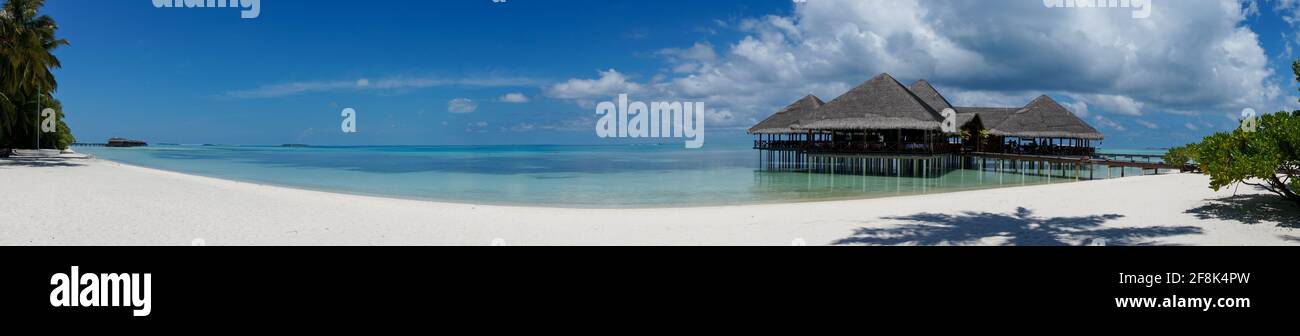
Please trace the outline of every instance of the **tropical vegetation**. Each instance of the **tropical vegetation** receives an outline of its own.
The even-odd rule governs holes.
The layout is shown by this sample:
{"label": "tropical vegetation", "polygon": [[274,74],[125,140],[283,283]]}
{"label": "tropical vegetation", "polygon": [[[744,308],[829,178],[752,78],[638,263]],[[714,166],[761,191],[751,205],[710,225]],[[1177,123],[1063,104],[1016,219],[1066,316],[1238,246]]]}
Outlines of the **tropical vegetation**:
{"label": "tropical vegetation", "polygon": [[68,41],[57,36],[58,24],[50,17],[40,13],[45,0],[6,0],[0,11],[0,148],[32,148],[37,146],[36,139],[39,131],[40,111],[48,107],[56,112],[57,122],[56,132],[40,134],[40,148],[65,148],[75,141],[70,129],[64,122],[62,104],[52,96],[59,86],[52,71],[62,66],[54,51],[60,47],[68,45]]}
{"label": "tropical vegetation", "polygon": [[1199,144],[1195,145],[1195,158],[1202,171],[1211,176],[1211,188],[1218,189],[1237,183],[1254,186],[1286,198],[1300,207],[1300,168],[1300,111],[1294,112],[1282,112],[1260,116],[1257,128],[1254,132],[1240,128],[1230,133],[1222,132],[1207,137]]}
{"label": "tropical vegetation", "polygon": [[[1165,157],[1167,163],[1181,165],[1194,162],[1200,170],[1211,178],[1210,187],[1217,190],[1236,184],[1252,186],[1280,196],[1300,206],[1300,111],[1270,113],[1253,120],[1243,120],[1243,127],[1239,127],[1231,132],[1219,132],[1205,138],[1199,143],[1171,149]],[[1295,61],[1292,68],[1300,82],[1300,61]]]}

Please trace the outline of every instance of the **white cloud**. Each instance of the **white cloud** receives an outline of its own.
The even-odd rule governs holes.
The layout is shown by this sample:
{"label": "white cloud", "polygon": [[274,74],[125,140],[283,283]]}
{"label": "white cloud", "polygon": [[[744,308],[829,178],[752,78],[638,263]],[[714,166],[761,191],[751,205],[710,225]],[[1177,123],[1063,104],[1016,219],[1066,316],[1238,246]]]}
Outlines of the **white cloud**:
{"label": "white cloud", "polygon": [[448,104],[448,112],[453,113],[471,113],[476,111],[479,105],[470,99],[466,98],[458,98],[451,100]]}
{"label": "white cloud", "polygon": [[[940,91],[950,102],[959,106],[1000,107],[1022,107],[1035,98],[1043,94],[1043,92],[1030,91],[1018,92],[1003,92],[983,90],[965,90],[952,88],[941,85],[936,85],[936,89]],[[1089,108],[1082,101],[1075,104],[1068,102],[1061,102],[1068,108],[1086,117]],[[1083,109],[1078,112],[1074,109]]]}
{"label": "white cloud", "polygon": [[533,130],[537,127],[533,124],[529,123],[520,123],[511,127],[510,130],[513,132],[528,132]]}
{"label": "white cloud", "polygon": [[474,132],[476,133],[487,132],[487,128],[491,125],[485,121],[479,121],[477,122],[467,123],[465,131],[468,132]]}
{"label": "white cloud", "polygon": [[511,103],[517,103],[515,104],[525,103],[529,102],[529,98],[525,95],[521,93],[508,93],[497,99],[502,102]]}
{"label": "white cloud", "polygon": [[580,117],[578,118],[566,119],[550,123],[535,126],[539,129],[570,132],[575,131],[589,131],[594,129],[595,123],[595,119],[586,117]]}
{"label": "white cloud", "polygon": [[1274,11],[1280,13],[1282,16],[1283,20],[1292,25],[1300,25],[1300,4],[1300,0],[1277,0],[1275,2]]}
{"label": "white cloud", "polygon": [[697,42],[692,47],[684,49],[678,49],[670,48],[660,50],[657,54],[683,60],[705,62],[712,62],[717,60],[718,56],[711,44],[704,42]]}
{"label": "white cloud", "polygon": [[[668,70],[679,72],[661,83],[643,86],[659,99],[700,100],[717,109],[734,113],[733,123],[760,119],[805,94],[813,93],[828,101],[879,72],[887,72],[904,81],[925,78],[936,84],[957,105],[1023,106],[1029,99],[1015,99],[1044,93],[1072,98],[1076,114],[1140,116],[1153,113],[1216,114],[1249,106],[1261,110],[1278,110],[1295,100],[1285,95],[1277,82],[1285,79],[1273,72],[1256,33],[1244,24],[1252,5],[1234,0],[1161,2],[1148,19],[1133,19],[1129,10],[1060,10],[1047,8],[1037,1],[889,0],[818,0],[799,4],[791,16],[770,16],[744,20],[736,26],[745,35],[733,43],[718,46],[712,57],[703,50],[715,47],[698,43],[688,48],[660,51]],[[588,98],[609,94],[603,88],[636,86],[611,69],[596,80],[574,80],[552,88],[549,94],[563,98]]]}
{"label": "white cloud", "polygon": [[1077,101],[1066,103],[1062,103],[1067,109],[1071,111],[1077,116],[1081,118],[1085,118],[1091,114],[1089,107],[1087,102],[1079,100],[1075,100]]}
{"label": "white cloud", "polygon": [[1112,129],[1118,131],[1123,132],[1127,131],[1127,128],[1121,124],[1113,120],[1107,118],[1101,115],[1097,115],[1092,118],[1102,127]]}
{"label": "white cloud", "polygon": [[598,98],[605,99],[623,93],[633,94],[643,89],[641,85],[630,81],[625,75],[613,69],[599,72],[599,79],[572,79],[552,86],[545,92],[549,96],[564,99],[589,99]]}
{"label": "white cloud", "polygon": [[1160,129],[1159,125],[1149,121],[1141,119],[1135,119],[1134,121],[1140,125],[1141,125],[1149,129]]}
{"label": "white cloud", "polygon": [[709,124],[718,125],[729,125],[734,121],[736,117],[731,111],[724,109],[706,109],[705,118]]}
{"label": "white cloud", "polygon": [[1190,122],[1186,123],[1183,125],[1189,130],[1194,131],[1198,131],[1200,128],[1196,125]]}
{"label": "white cloud", "polygon": [[542,81],[526,78],[491,77],[475,78],[394,77],[375,81],[365,78],[353,80],[310,81],[285,83],[262,86],[254,89],[232,91],[225,93],[225,97],[236,98],[276,98],[311,93],[326,92],[374,90],[395,90],[450,86],[479,87],[512,87],[541,85]]}
{"label": "white cloud", "polygon": [[706,63],[716,62],[719,57],[711,44],[702,42],[696,43],[692,47],[684,49],[664,49],[657,52],[656,55],[663,56],[671,63],[678,64],[672,68],[674,73],[689,73],[694,72],[701,68]]}
{"label": "white cloud", "polygon": [[1145,104],[1134,100],[1133,98],[1121,95],[1100,95],[1096,94],[1088,95],[1077,95],[1070,95],[1077,101],[1085,102],[1100,109],[1111,113],[1134,116],[1138,116],[1143,114],[1142,110]]}
{"label": "white cloud", "polygon": [[1260,15],[1260,10],[1259,5],[1257,0],[1242,0],[1243,12],[1243,16],[1250,17],[1254,17]]}

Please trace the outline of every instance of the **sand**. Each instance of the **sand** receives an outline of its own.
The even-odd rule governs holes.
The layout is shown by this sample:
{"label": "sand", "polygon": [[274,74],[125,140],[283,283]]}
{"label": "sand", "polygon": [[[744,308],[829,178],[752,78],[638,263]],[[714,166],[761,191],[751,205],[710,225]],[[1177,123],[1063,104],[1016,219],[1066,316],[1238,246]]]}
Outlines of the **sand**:
{"label": "sand", "polygon": [[0,245],[427,245],[1062,245],[1300,245],[1300,213],[1294,206],[1246,186],[1236,190],[1211,191],[1205,175],[1179,174],[890,198],[824,202],[668,209],[572,209],[456,204],[339,194],[238,182],[162,171],[95,159],[44,159],[40,160],[0,160],[0,189],[5,196],[0,208]]}

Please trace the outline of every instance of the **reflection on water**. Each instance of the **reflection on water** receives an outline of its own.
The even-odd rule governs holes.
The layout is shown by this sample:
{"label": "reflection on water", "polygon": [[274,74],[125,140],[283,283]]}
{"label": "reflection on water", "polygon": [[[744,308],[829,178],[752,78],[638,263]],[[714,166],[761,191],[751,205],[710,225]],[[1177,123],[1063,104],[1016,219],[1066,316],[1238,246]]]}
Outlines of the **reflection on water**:
{"label": "reflection on water", "polygon": [[[741,147],[686,150],[678,146],[438,146],[416,147],[294,147],[157,146],[141,148],[76,148],[102,158],[141,166],[228,179],[330,191],[456,202],[604,208],[721,205],[879,197],[1075,181],[1072,174],[1045,172],[1039,174],[958,169],[933,178],[840,175],[760,171],[757,152]],[[1092,173],[1103,178],[1104,170]]]}
{"label": "reflection on water", "polygon": [[1078,181],[1071,176],[1065,177],[1028,173],[1013,173],[964,169],[957,169],[936,177],[925,178],[913,177],[863,176],[826,174],[815,174],[792,172],[755,172],[755,186],[761,193],[773,195],[780,199],[834,199],[909,195],[1014,186],[1023,186],[1053,183]]}

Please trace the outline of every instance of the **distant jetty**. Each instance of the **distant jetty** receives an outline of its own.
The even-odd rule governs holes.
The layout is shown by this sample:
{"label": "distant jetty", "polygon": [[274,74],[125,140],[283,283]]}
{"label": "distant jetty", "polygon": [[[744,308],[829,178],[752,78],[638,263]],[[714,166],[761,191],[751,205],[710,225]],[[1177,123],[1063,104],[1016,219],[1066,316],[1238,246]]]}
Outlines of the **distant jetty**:
{"label": "distant jetty", "polygon": [[112,138],[108,140],[106,147],[144,147],[149,145],[146,142],[138,140],[133,140],[122,138]]}
{"label": "distant jetty", "polygon": [[111,138],[105,143],[75,143],[71,146],[90,147],[117,147],[121,148],[130,147],[143,147],[148,146],[148,142],[137,140],[133,140],[122,138]]}

